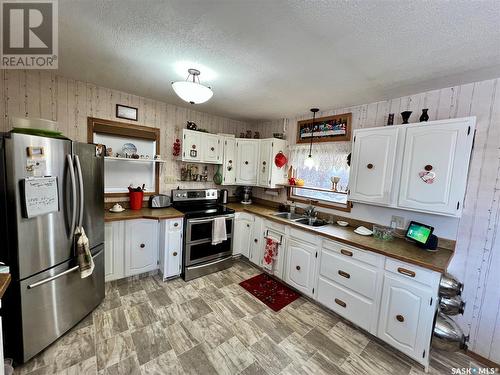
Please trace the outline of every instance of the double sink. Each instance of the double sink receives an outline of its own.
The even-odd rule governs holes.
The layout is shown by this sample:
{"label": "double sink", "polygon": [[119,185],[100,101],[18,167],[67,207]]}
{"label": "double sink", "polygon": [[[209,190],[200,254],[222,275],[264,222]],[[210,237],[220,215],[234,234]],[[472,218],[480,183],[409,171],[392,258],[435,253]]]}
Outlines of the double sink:
{"label": "double sink", "polygon": [[274,213],[273,216],[288,220],[292,222],[301,224],[314,227],[319,227],[324,226],[329,224],[327,221],[319,219],[288,212],[277,212],[279,213]]}

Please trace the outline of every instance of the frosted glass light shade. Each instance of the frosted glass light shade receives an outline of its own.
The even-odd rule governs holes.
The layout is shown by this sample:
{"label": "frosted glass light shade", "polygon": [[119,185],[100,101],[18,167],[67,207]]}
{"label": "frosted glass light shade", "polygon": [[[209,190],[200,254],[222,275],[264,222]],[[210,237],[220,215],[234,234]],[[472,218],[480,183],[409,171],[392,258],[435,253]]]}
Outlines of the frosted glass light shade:
{"label": "frosted glass light shade", "polygon": [[309,156],[305,158],[304,162],[304,166],[310,169],[314,167],[315,165],[314,159],[311,157],[313,156]]}
{"label": "frosted glass light shade", "polygon": [[213,95],[213,91],[208,87],[196,82],[184,81],[172,82],[172,87],[176,94],[183,100],[189,103],[194,104],[200,104],[205,102],[209,100]]}

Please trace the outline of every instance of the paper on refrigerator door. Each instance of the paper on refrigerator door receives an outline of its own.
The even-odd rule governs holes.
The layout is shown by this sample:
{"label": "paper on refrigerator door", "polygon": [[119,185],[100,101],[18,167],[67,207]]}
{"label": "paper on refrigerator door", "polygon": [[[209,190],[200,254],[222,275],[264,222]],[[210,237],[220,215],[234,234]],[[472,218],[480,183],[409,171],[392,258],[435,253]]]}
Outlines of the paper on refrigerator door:
{"label": "paper on refrigerator door", "polygon": [[31,178],[23,179],[24,197],[24,211],[23,216],[29,218],[47,214],[59,211],[59,202],[57,177],[35,177]]}

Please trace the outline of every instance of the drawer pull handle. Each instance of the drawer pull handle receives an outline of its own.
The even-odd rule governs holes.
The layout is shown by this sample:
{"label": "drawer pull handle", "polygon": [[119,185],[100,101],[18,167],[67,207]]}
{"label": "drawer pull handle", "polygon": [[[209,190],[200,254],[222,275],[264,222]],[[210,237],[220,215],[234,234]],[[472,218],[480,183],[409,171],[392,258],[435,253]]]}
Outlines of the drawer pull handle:
{"label": "drawer pull handle", "polygon": [[415,277],[416,275],[417,274],[413,271],[400,267],[396,270],[400,273],[407,276],[411,277]]}
{"label": "drawer pull handle", "polygon": [[140,248],[144,248],[145,246],[144,242],[143,244],[142,242],[140,245]]}
{"label": "drawer pull handle", "polygon": [[342,307],[346,308],[344,307],[346,307],[346,303],[343,301],[337,298],[335,298],[334,302],[335,300],[335,304],[336,303]]}
{"label": "drawer pull handle", "polygon": [[347,250],[341,249],[341,254],[348,256],[351,256],[352,258],[353,254],[352,252]]}
{"label": "drawer pull handle", "polygon": [[401,315],[396,315],[396,319],[400,322],[404,322],[404,317]]}
{"label": "drawer pull handle", "polygon": [[301,267],[297,265],[296,267],[296,271],[297,269],[298,271],[302,268]]}
{"label": "drawer pull handle", "polygon": [[370,164],[367,164],[367,168],[370,169],[372,169],[374,167],[372,163],[368,163]]}
{"label": "drawer pull handle", "polygon": [[174,223],[174,227],[178,227],[179,223],[175,222],[177,223]]}
{"label": "drawer pull handle", "polygon": [[341,276],[348,279],[350,278],[350,274],[341,270],[340,271],[339,269],[338,274]]}
{"label": "drawer pull handle", "polygon": [[177,252],[172,252],[174,253],[171,255],[176,256],[179,254]]}

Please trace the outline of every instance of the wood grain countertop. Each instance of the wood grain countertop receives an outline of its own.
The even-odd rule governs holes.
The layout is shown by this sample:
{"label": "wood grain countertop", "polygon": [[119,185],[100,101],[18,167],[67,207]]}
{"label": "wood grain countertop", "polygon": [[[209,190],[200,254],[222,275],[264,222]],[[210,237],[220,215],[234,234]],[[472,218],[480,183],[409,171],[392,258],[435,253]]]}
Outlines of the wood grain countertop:
{"label": "wood grain countertop", "polygon": [[138,210],[124,209],[126,210],[119,213],[113,213],[106,209],[104,217],[105,222],[108,222],[125,220],[142,219],[140,218],[149,219],[160,220],[165,219],[180,218],[184,216],[182,212],[176,210],[176,209],[170,207],[168,208],[156,208],[158,209],[144,208]]}
{"label": "wood grain countertop", "polygon": [[320,235],[326,238],[366,250],[381,254],[388,257],[396,259],[442,273],[446,271],[448,265],[454,253],[448,249],[438,248],[438,252],[429,252],[417,247],[415,244],[400,238],[396,238],[391,241],[385,241],[377,239],[372,236],[364,236],[354,233],[354,227],[342,227],[335,224],[332,224],[321,227],[311,227],[273,216],[277,209],[255,204],[245,205],[238,203],[230,203],[227,206],[239,212],[247,212],[261,216],[267,219]]}
{"label": "wood grain countertop", "polygon": [[5,292],[11,281],[11,275],[8,273],[0,273],[0,299],[3,298]]}

